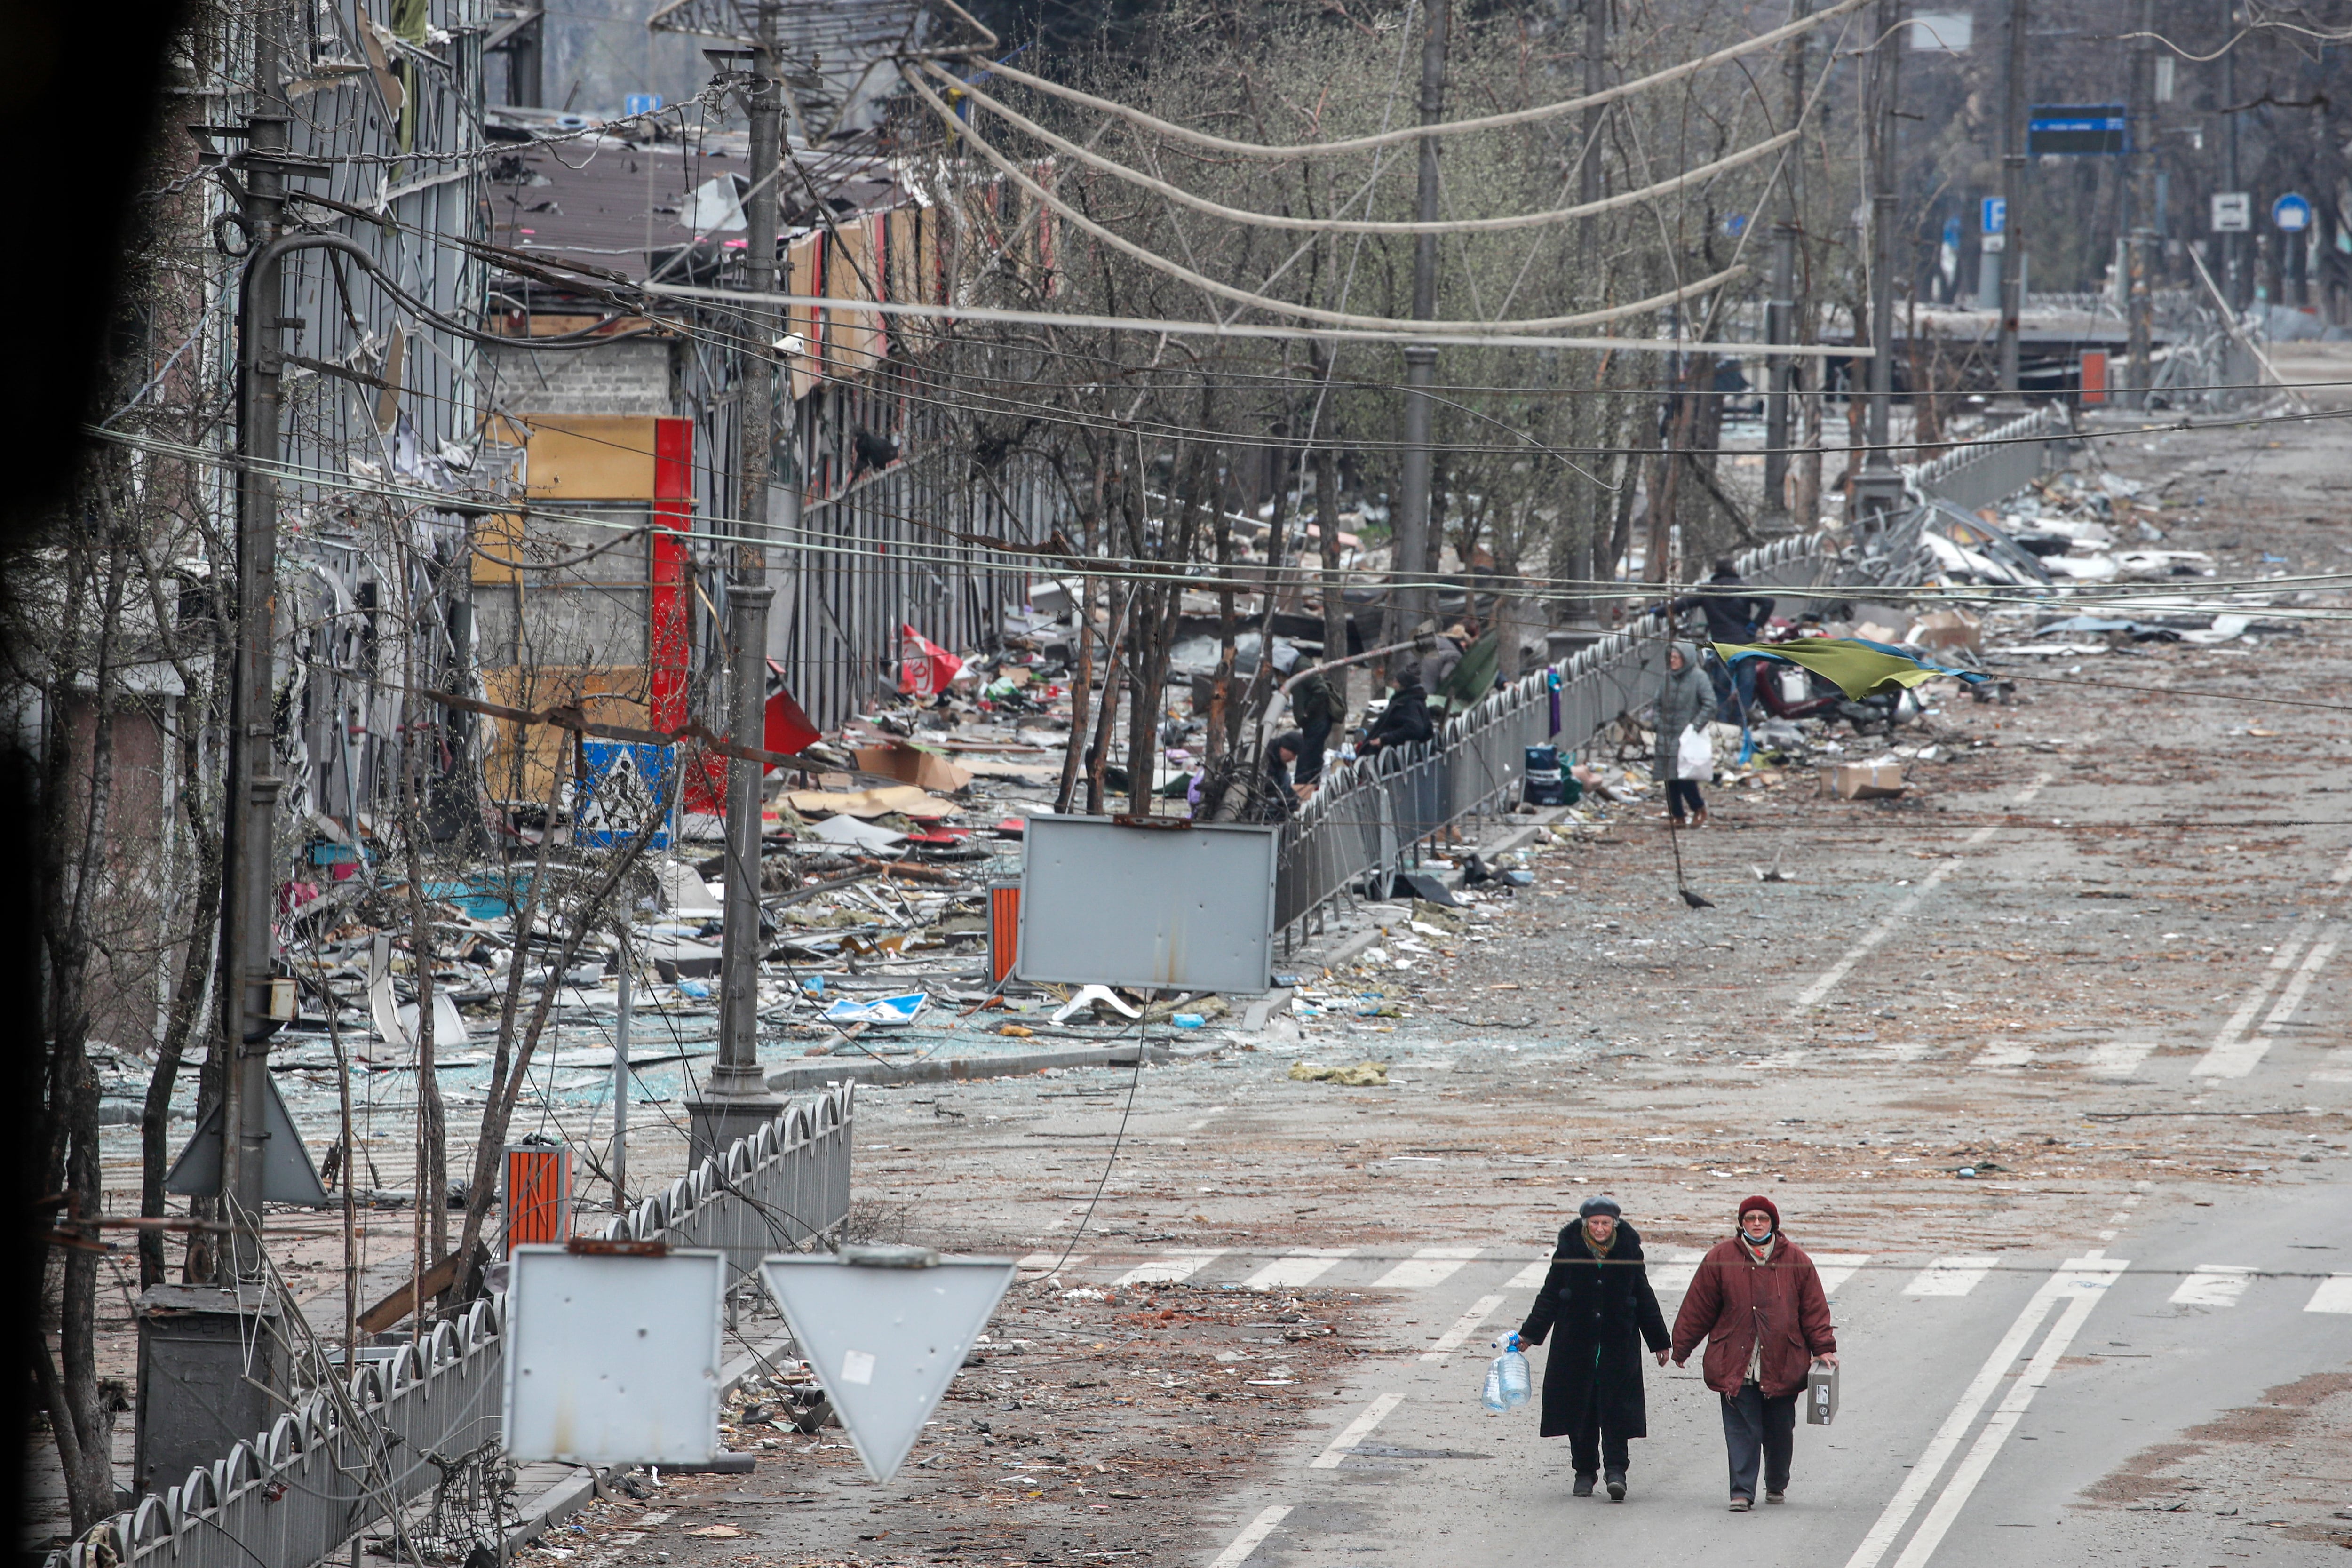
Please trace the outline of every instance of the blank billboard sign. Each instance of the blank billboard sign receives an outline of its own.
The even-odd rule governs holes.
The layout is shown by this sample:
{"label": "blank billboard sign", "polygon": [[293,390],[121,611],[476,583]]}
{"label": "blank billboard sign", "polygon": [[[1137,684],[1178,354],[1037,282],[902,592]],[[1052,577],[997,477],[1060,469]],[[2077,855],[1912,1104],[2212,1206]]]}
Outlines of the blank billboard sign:
{"label": "blank billboard sign", "polygon": [[1128,826],[1113,818],[1037,815],[1027,818],[1016,972],[1024,982],[1116,984],[1145,989],[1262,993],[1270,983],[1278,827],[1236,825]]}

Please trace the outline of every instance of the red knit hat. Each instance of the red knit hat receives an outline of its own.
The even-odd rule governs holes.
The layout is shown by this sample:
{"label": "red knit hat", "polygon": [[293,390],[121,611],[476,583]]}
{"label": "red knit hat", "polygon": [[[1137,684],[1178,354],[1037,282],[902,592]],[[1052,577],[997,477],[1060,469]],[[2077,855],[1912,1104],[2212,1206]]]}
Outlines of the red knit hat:
{"label": "red knit hat", "polygon": [[1744,1199],[1739,1205],[1738,1215],[1743,1219],[1747,1213],[1756,1211],[1766,1212],[1770,1217],[1776,1232],[1780,1226],[1780,1215],[1776,1205],[1768,1196],[1758,1194]]}

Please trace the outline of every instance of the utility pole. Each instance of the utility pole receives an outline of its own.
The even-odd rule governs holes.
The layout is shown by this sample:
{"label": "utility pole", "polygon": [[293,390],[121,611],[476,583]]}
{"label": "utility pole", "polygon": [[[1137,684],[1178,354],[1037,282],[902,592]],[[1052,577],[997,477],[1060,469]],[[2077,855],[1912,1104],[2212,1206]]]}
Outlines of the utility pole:
{"label": "utility pole", "polygon": [[1855,480],[1851,517],[1869,528],[1902,504],[1903,483],[1890,447],[1894,361],[1893,347],[1896,155],[1895,107],[1903,0],[1878,0],[1874,22],[1876,42],[1869,63],[1870,83],[1866,111],[1871,156],[1870,258],[1870,344],[1865,440],[1870,447]]}
{"label": "utility pole", "polygon": [[619,923],[616,981],[617,993],[613,1072],[614,1128],[610,1168],[615,1217],[626,1213],[626,1159],[630,1106],[630,1059],[635,959],[631,940],[631,923],[625,914]]}
{"label": "utility pole", "polygon": [[2029,0],[2010,0],[2007,32],[2002,137],[2002,197],[2005,208],[2003,247],[2000,256],[1999,308],[1999,385],[2003,395],[2013,399],[2021,394],[2019,338],[2021,320],[2025,232],[2023,212],[2026,52]]}
{"label": "utility pole", "polygon": [[[2241,192],[2240,135],[2235,63],[2235,42],[2226,46],[2221,58],[2222,135],[2225,164],[2224,189],[2230,192]],[[2225,297],[2231,310],[2242,312],[2250,300],[2247,281],[2252,271],[2246,237],[2238,232],[2222,233]],[[2224,0],[2222,9],[2225,32],[2235,27],[2236,16],[2235,0]]]}
{"label": "utility pole", "polygon": [[[728,634],[731,660],[731,738],[737,746],[757,748],[764,743],[768,609],[773,595],[765,558],[776,374],[774,308],[763,300],[774,291],[782,114],[776,39],[777,5],[762,0],[744,94],[748,111],[751,189],[744,205],[748,236],[743,285],[753,300],[745,307],[738,408],[738,542],[730,560]],[[763,950],[760,896],[763,763],[738,757],[729,761],[725,829],[727,841],[719,1052],[699,1100],[689,1104],[689,1163],[719,1153],[782,1111],[782,1102],[769,1093],[758,1059],[759,967]]]}
{"label": "utility pole", "polygon": [[[1776,353],[1768,358],[1767,422],[1763,505],[1758,521],[1759,531],[1775,534],[1790,531],[1791,525],[1786,495],[1791,431],[1795,363],[1789,355]],[[1800,211],[1797,179],[1801,162],[1797,147],[1788,153],[1780,191],[1780,214],[1772,233],[1770,296],[1767,308],[1765,331],[1768,343],[1791,343],[1796,334],[1795,253]],[[1783,130],[1795,129],[1804,110],[1808,34],[1800,33],[1788,40],[1784,60],[1785,106]],[[1809,15],[1811,0],[1790,0],[1790,21],[1796,23]]]}
{"label": "utility pole", "polygon": [[[1615,563],[1601,560],[1610,492],[1601,484],[1589,479],[1581,482],[1579,533],[1571,556],[1571,574],[1589,582],[1613,574]],[[1582,94],[1591,99],[1605,89],[1610,0],[1580,0],[1583,24]],[[1600,139],[1608,107],[1590,103],[1580,115],[1579,204],[1588,205],[1601,199],[1604,174]],[[1582,220],[1580,247],[1580,268],[1588,287],[1598,295],[1601,286],[1601,223],[1594,217]],[[1574,429],[1598,433],[1611,416],[1611,400],[1604,398],[1580,399]],[[1594,620],[1595,600],[1587,588],[1570,599],[1567,606],[1569,625],[1598,634]]]}
{"label": "utility pole", "polygon": [[[1437,352],[1433,345],[1413,344],[1402,350],[1406,367],[1400,493],[1394,510],[1389,609],[1384,642],[1394,643],[1409,637],[1431,607],[1433,596],[1426,586],[1400,586],[1400,580],[1424,577],[1433,542],[1431,510],[1433,389]],[[1434,127],[1442,120],[1451,0],[1427,0],[1418,108],[1423,127]],[[1415,236],[1412,315],[1414,321],[1433,320],[1435,314],[1438,238],[1433,232]],[[1420,138],[1416,216],[1421,223],[1440,221],[1440,137],[1427,133]]]}
{"label": "utility pole", "polygon": [[238,341],[237,602],[225,812],[220,1007],[223,1046],[222,1218],[234,1226],[218,1253],[216,1282],[226,1289],[259,1279],[265,1268],[260,1234],[268,1137],[268,1040],[278,1026],[273,1012],[272,854],[275,805],[285,782],[275,772],[274,638],[277,480],[266,467],[279,458],[283,329],[295,324],[284,317],[284,217],[290,114],[283,92],[279,14],[266,5],[255,13],[255,100],[240,168],[245,188],[244,216],[252,259],[243,281]]}
{"label": "utility pole", "polygon": [[2155,235],[2156,102],[2154,71],[2153,0],[2139,0],[2130,72],[2129,147],[2132,217],[2127,241],[2128,293],[2127,300],[2128,406],[2146,409],[2151,378],[2152,293]]}

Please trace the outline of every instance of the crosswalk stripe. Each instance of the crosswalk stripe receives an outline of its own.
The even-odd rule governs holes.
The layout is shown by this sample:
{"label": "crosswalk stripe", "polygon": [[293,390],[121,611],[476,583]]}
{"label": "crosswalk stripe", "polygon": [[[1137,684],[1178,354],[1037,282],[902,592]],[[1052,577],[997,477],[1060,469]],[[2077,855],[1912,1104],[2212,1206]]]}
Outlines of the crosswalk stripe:
{"label": "crosswalk stripe", "polygon": [[1507,1289],[1537,1289],[1542,1286],[1548,1275],[1551,1260],[1547,1257],[1528,1263],[1507,1283]]}
{"label": "crosswalk stripe", "polygon": [[1373,1288],[1401,1289],[1427,1288],[1440,1283],[1460,1269],[1465,1262],[1478,1255],[1479,1247],[1419,1247],[1412,1258],[1400,1262],[1375,1281]]}
{"label": "crosswalk stripe", "polygon": [[1355,1247],[1329,1249],[1297,1248],[1262,1268],[1244,1282],[1246,1289],[1256,1290],[1305,1288],[1331,1269],[1341,1259],[1354,1255]]}
{"label": "crosswalk stripe", "polygon": [[1651,1276],[1654,1292],[1660,1295],[1678,1294],[1685,1291],[1695,1277],[1697,1264],[1705,1256],[1703,1249],[1672,1248],[1667,1250],[1666,1261],[1652,1269]]}
{"label": "crosswalk stripe", "polygon": [[1079,1254],[1071,1256],[1066,1259],[1060,1254],[1040,1252],[1025,1256],[1018,1260],[1015,1268],[1024,1271],[1051,1271],[1058,1266],[1067,1267],[1084,1263],[1088,1260],[1089,1255]]}
{"label": "crosswalk stripe", "polygon": [[1336,1468],[1352,1449],[1372,1432],[1387,1415],[1403,1402],[1404,1394],[1385,1393],[1377,1397],[1368,1408],[1349,1424],[1309,1465],[1309,1468]]}
{"label": "crosswalk stripe", "polygon": [[2086,1069],[2097,1076],[2127,1076],[2140,1067],[2155,1049],[2154,1042],[2108,1042],[2094,1047],[2085,1062]]}
{"label": "crosswalk stripe", "polygon": [[1974,1065],[1984,1068],[2011,1068],[2029,1066],[2033,1057],[2030,1046],[2020,1043],[2000,1043],[1990,1045],[1976,1057]]}
{"label": "crosswalk stripe", "polygon": [[1226,1254],[1226,1248],[1181,1248],[1129,1270],[1114,1281],[1118,1287],[1151,1283],[1177,1283],[1187,1279],[1213,1260]]}
{"label": "crosswalk stripe", "polygon": [[2223,1307],[2234,1306],[2246,1289],[2253,1270],[2248,1266],[2206,1264],[2198,1266],[2183,1279],[2168,1299],[2170,1304]]}
{"label": "crosswalk stripe", "polygon": [[2191,1069],[2191,1077],[2246,1077],[2268,1049],[2268,1039],[2243,1040],[2272,989],[2294,965],[2305,944],[2326,918],[2321,912],[2307,914],[2298,927],[2279,948],[2236,1013],[2228,1021],[2205,1056]]}
{"label": "crosswalk stripe", "polygon": [[1837,1289],[1867,1263],[1871,1255],[1862,1254],[1816,1254],[1813,1260],[1825,1295],[1834,1293]]}
{"label": "crosswalk stripe", "polygon": [[2000,1261],[1993,1255],[1964,1255],[1939,1258],[1906,1285],[1904,1295],[1926,1297],[1967,1297]]}
{"label": "crosswalk stripe", "polygon": [[2336,1273],[2321,1282],[2304,1309],[2307,1312],[2338,1313],[2352,1314],[2352,1274]]}

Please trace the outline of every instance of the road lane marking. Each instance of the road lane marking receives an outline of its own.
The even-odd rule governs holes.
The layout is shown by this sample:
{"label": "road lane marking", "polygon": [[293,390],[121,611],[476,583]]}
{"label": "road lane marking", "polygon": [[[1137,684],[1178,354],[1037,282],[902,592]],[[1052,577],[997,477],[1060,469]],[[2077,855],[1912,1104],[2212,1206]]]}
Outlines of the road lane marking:
{"label": "road lane marking", "polygon": [[[1945,859],[1847,951],[1840,960],[1799,993],[1789,1012],[1791,1019],[1819,1003],[1893,932],[1894,929],[1927,896],[1961,866],[1961,860]],[[2052,774],[2040,774],[2018,795],[2009,809],[2022,809],[2050,783]],[[2003,824],[1987,823],[1964,838],[1963,848],[1972,848],[1987,841]]]}
{"label": "road lane marking", "polygon": [[[2296,956],[2327,918],[2323,909],[2305,914],[2260,976],[2242,1005],[2216,1037],[2207,1055],[2191,1069],[2190,1077],[2245,1077],[2268,1049],[2268,1040],[2246,1046],[2240,1043],[2272,989],[2294,963]],[[2320,895],[2327,900],[2340,897],[2352,879],[2352,852],[2348,854],[2328,879],[2333,885]],[[2273,1017],[2282,1024],[2285,1019],[2274,1014]],[[2327,943],[2332,952],[2336,939]]]}
{"label": "road lane marking", "polygon": [[1924,1568],[2011,1432],[2124,1264],[2102,1259],[2096,1268],[2106,1272],[2076,1274],[2068,1281],[2066,1307],[2025,1370],[1994,1412],[1894,1568]]}
{"label": "road lane marking", "polygon": [[2155,1050],[2154,1042],[2108,1042],[2094,1047],[2085,1061],[2085,1068],[2095,1077],[2127,1077],[2137,1068]]}
{"label": "road lane marking", "polygon": [[2251,1267],[2212,1264],[2198,1265],[2180,1283],[2168,1300],[2170,1304],[2222,1307],[2234,1306],[2246,1289],[2253,1271]]}
{"label": "road lane marking", "polygon": [[1975,1058],[1975,1065],[1983,1068],[2021,1068],[2030,1065],[2032,1059],[2032,1052],[2030,1045],[2020,1042],[1990,1045]]}
{"label": "road lane marking", "polygon": [[1670,1248],[1667,1252],[1667,1261],[1650,1271],[1654,1292],[1661,1295],[1678,1294],[1686,1290],[1695,1278],[1698,1262],[1706,1257],[1704,1250],[1689,1248]]}
{"label": "road lane marking", "polygon": [[1812,1258],[1825,1295],[1832,1294],[1867,1263],[1870,1254],[1813,1254]]}
{"label": "road lane marking", "polygon": [[1480,1299],[1419,1358],[1424,1362],[1444,1362],[1450,1353],[1462,1346],[1505,1302],[1507,1298],[1501,1295],[1490,1295]]}
{"label": "road lane marking", "polygon": [[1545,1283],[1552,1259],[1546,1258],[1528,1263],[1507,1283],[1506,1289],[1538,1289]]}
{"label": "road lane marking", "polygon": [[1417,1249],[1413,1258],[1398,1263],[1372,1284],[1374,1289],[1423,1289],[1441,1283],[1462,1268],[1465,1262],[1476,1257],[1481,1249],[1477,1247],[1433,1247]]}
{"label": "road lane marking", "polygon": [[1213,1260],[1226,1254],[1226,1248],[1178,1248],[1164,1256],[1129,1270],[1113,1282],[1118,1287],[1152,1283],[1175,1283],[1186,1280]]}
{"label": "road lane marking", "polygon": [[1244,1288],[1255,1290],[1305,1288],[1331,1269],[1341,1259],[1353,1255],[1355,1248],[1296,1248],[1261,1268],[1244,1282]]}
{"label": "road lane marking", "polygon": [[2336,1273],[2321,1282],[2304,1309],[2307,1312],[2352,1314],[2352,1274]]}
{"label": "road lane marking", "polygon": [[1390,1393],[1381,1394],[1335,1437],[1323,1452],[1311,1461],[1308,1468],[1323,1469],[1335,1468],[1404,1398],[1403,1394]]}
{"label": "road lane marking", "polygon": [[[2032,1296],[1962,1394],[1867,1534],[1846,1563],[1845,1568],[1875,1568],[1897,1539],[1984,1406],[2006,1378],[2032,1338],[2076,1276],[2063,1270],[2049,1279]],[[2087,1257],[2067,1260],[2066,1271],[2085,1268],[2121,1269],[2128,1266],[2120,1261]]]}
{"label": "road lane marking", "polygon": [[[2192,1077],[2244,1077],[2251,1073],[2267,1054],[2281,1026],[2289,1019],[2338,945],[2341,938],[2332,936],[2315,942],[2258,1030],[2249,1033],[2246,1027],[2294,950],[2293,942],[2274,957],[2265,977],[2217,1038],[2213,1047],[2192,1070]],[[2314,917],[2313,931],[2319,929]]]}
{"label": "road lane marking", "polygon": [[1291,1505],[1276,1505],[1264,1510],[1211,1564],[1209,1568],[1238,1568],[1292,1511]]}
{"label": "road lane marking", "polygon": [[1998,1266],[1999,1258],[1992,1255],[1967,1255],[1938,1258],[1905,1287],[1905,1295],[1925,1297],[1966,1297]]}

